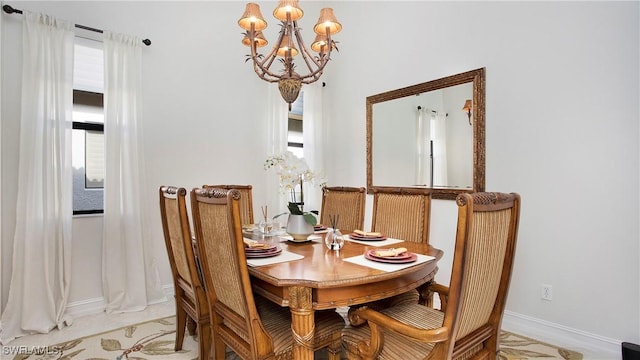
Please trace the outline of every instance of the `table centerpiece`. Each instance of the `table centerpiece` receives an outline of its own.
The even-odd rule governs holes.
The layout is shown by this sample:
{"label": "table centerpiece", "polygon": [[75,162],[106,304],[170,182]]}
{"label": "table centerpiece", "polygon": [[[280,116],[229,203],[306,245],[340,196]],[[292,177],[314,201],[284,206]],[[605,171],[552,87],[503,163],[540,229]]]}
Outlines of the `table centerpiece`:
{"label": "table centerpiece", "polygon": [[[291,152],[287,151],[283,153],[270,156],[265,160],[264,167],[265,170],[274,169],[279,178],[280,187],[280,191],[289,195],[289,200],[287,206],[289,211],[284,213],[279,214],[273,217],[273,220],[285,214],[289,214],[287,225],[287,233],[293,237],[294,241],[307,241],[308,236],[314,233],[314,227],[317,223],[318,210],[304,211],[304,183],[306,182],[321,186],[325,185],[325,181],[310,170],[304,158],[300,158]],[[299,193],[295,190],[299,188]]]}

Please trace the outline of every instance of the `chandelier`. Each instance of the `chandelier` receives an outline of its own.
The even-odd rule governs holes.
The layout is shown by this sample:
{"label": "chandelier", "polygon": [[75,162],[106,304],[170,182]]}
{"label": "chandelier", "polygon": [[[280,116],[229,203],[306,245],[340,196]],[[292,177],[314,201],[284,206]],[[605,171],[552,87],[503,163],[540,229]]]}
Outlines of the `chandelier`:
{"label": "chandelier", "polygon": [[[276,43],[266,56],[257,52],[259,48],[268,44],[262,32],[267,27],[267,23],[263,18],[258,4],[248,3],[243,15],[238,21],[239,26],[246,30],[242,43],[251,48],[251,54],[247,56],[247,61],[252,60],[255,73],[262,79],[269,82],[277,82],[280,93],[291,109],[291,103],[296,100],[303,84],[309,84],[318,80],[330,58],[332,49],[338,50],[331,36],[339,32],[343,26],[337,21],[332,8],[323,8],[320,13],[319,19],[314,28],[316,36],[310,48],[318,54],[313,54],[304,44],[297,21],[303,17],[303,11],[298,4],[298,0],[280,0],[273,13],[274,17],[281,21],[281,28]],[[304,74],[300,74],[293,61],[298,54],[300,54],[308,72]],[[278,72],[271,71],[271,67],[276,61],[276,57],[282,65],[282,70]]]}

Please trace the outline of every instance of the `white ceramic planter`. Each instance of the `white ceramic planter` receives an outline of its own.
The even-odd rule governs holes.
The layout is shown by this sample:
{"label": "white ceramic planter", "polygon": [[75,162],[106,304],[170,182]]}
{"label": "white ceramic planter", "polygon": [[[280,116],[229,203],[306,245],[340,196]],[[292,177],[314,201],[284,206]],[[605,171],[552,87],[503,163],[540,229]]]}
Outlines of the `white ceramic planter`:
{"label": "white ceramic planter", "polygon": [[314,233],[314,227],[305,221],[303,215],[296,215],[290,214],[288,218],[287,227],[287,233],[292,236],[294,241],[306,241],[310,235]]}

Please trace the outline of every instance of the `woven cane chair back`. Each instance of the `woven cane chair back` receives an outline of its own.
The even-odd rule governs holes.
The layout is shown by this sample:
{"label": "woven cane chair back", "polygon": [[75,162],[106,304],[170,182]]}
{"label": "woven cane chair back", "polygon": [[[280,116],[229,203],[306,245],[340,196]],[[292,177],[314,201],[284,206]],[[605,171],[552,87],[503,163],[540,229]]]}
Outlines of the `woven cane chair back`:
{"label": "woven cane chair back", "polygon": [[210,345],[209,311],[205,292],[198,273],[197,256],[194,252],[185,198],[187,189],[170,186],[160,186],[159,193],[161,219],[167,251],[174,281],[174,290],[176,306],[176,351],[181,349],[186,327],[189,327],[189,332],[193,335],[196,323],[200,333],[199,348],[201,356],[208,357]]}
{"label": "woven cane chair back", "polygon": [[429,194],[421,191],[414,191],[407,189],[394,189],[380,188],[374,190],[374,198],[372,222],[372,231],[384,233],[387,237],[399,238],[406,241],[428,243],[429,235],[429,231],[431,199]]}
{"label": "woven cane chair back", "polygon": [[252,185],[203,185],[202,188],[218,188],[230,190],[231,189],[235,189],[239,191],[241,195],[240,206],[240,216],[241,224],[244,225],[254,224],[253,206],[252,193]]}
{"label": "woven cane chair back", "polygon": [[350,233],[357,229],[363,230],[366,193],[364,187],[357,188],[353,187],[324,187],[320,217],[320,224],[327,226],[332,226],[330,220],[330,216],[339,215],[339,221],[337,227],[345,234]]}

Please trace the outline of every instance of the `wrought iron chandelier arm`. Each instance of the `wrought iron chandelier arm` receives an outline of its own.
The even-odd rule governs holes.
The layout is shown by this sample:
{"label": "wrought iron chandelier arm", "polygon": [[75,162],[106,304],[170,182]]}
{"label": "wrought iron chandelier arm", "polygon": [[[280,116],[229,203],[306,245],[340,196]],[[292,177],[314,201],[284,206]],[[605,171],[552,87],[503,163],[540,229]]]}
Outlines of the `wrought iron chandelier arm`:
{"label": "wrought iron chandelier arm", "polygon": [[[299,33],[299,29],[296,25],[295,29],[296,37],[298,44],[301,49],[302,57],[306,65],[309,70],[309,74],[301,75],[300,78],[304,84],[309,84],[314,82],[318,80],[325,66],[328,61],[328,53],[326,57],[320,54],[320,61],[316,60],[313,53],[306,47]],[[315,64],[315,70],[313,69]]]}
{"label": "wrought iron chandelier arm", "polygon": [[272,49],[272,50],[262,62],[259,58],[264,56],[258,53],[258,40],[257,42],[258,33],[255,28],[255,24],[251,22],[251,27],[247,31],[245,35],[249,40],[249,47],[251,50],[251,54],[246,56],[248,56],[251,58],[251,62],[253,62],[253,70],[260,79],[270,82],[278,82],[279,78],[276,74],[270,72],[269,69],[271,62],[267,66],[263,66],[266,60],[271,58],[275,58],[276,51]]}
{"label": "wrought iron chandelier arm", "polygon": [[[279,82],[279,76],[269,70],[270,67],[277,54],[277,46],[273,47],[267,56],[261,62],[259,59],[259,55],[257,52],[257,44],[255,40],[255,36],[256,32],[252,23],[252,27],[249,33],[251,44],[251,57],[255,73],[262,79],[269,82]],[[282,33],[278,40],[278,44],[282,38]],[[268,61],[267,65],[264,64]]]}
{"label": "wrought iron chandelier arm", "polygon": [[[263,61],[260,65],[263,69],[269,70],[273,62],[276,58],[278,49],[284,37],[285,31],[284,27],[279,33],[278,39],[267,56],[265,57]],[[266,65],[263,63],[267,63]]]}
{"label": "wrought iron chandelier arm", "polygon": [[[304,84],[309,84],[314,82],[318,80],[322,74],[325,67],[329,60],[328,52],[321,61],[318,66],[314,71],[307,61],[307,65],[309,67],[310,73],[306,75],[300,76],[300,78]],[[303,57],[306,62],[306,57]]]}
{"label": "wrought iron chandelier arm", "polygon": [[[302,51],[302,56],[310,73],[306,75],[301,75],[301,79],[304,84],[309,84],[319,80],[326,65],[330,59],[332,48],[331,36],[328,28],[327,31],[327,53],[319,53],[317,61],[314,55],[304,44],[302,37],[300,36],[299,29],[296,22],[294,22],[296,39]],[[314,71],[313,64],[316,67]]]}
{"label": "wrought iron chandelier arm", "polygon": [[262,79],[269,82],[277,82],[279,79],[276,74],[271,73],[267,68],[263,67],[261,63],[258,59],[257,54],[253,48],[252,50],[252,57],[253,67],[256,74]]}
{"label": "wrought iron chandelier arm", "polygon": [[276,74],[270,71],[268,67],[264,67],[262,63],[255,56],[253,59],[253,64],[254,70],[256,73],[260,78],[269,82],[275,82],[279,81],[279,76]]}
{"label": "wrought iron chandelier arm", "polygon": [[312,67],[309,63],[309,57],[312,61],[316,67],[320,67],[320,63],[314,59],[313,55],[309,49],[305,45],[302,37],[300,34],[299,28],[297,25],[297,21],[294,21],[293,24],[295,36],[303,58],[309,70],[313,71]]}
{"label": "wrought iron chandelier arm", "polygon": [[322,69],[321,69],[311,74],[310,74],[307,76],[302,80],[300,81],[304,84],[309,84],[313,83],[318,80],[319,80],[323,72]]}
{"label": "wrought iron chandelier arm", "polygon": [[257,75],[262,79],[268,82],[274,83],[279,81],[279,78],[274,77],[274,75],[268,73],[263,70],[254,63],[254,70]]}

